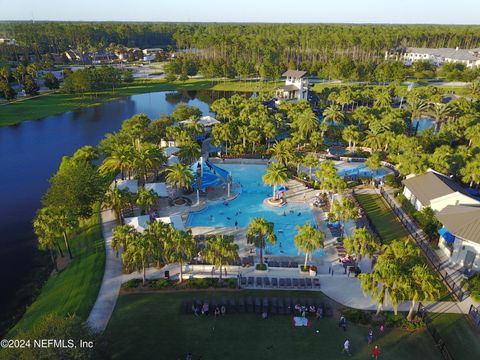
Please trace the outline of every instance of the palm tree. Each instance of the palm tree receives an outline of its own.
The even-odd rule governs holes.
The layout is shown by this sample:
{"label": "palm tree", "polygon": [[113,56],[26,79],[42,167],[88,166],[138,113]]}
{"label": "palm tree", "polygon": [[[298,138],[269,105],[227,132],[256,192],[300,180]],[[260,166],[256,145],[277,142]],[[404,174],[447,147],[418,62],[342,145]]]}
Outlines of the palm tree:
{"label": "palm tree", "polygon": [[480,124],[475,124],[475,125],[468,127],[465,131],[465,138],[470,141],[469,142],[469,146],[475,148],[480,147]]}
{"label": "palm tree", "polygon": [[130,204],[132,199],[131,194],[127,189],[121,189],[114,187],[108,190],[105,196],[104,202],[104,206],[113,210],[116,218],[117,224],[121,224],[123,215],[123,210]]}
{"label": "palm tree", "polygon": [[317,117],[314,113],[310,110],[301,113],[297,115],[297,117],[294,122],[295,126],[302,135],[303,140],[307,139],[310,134],[318,128],[319,122]]}
{"label": "palm tree", "polygon": [[333,216],[334,220],[342,222],[342,237],[344,230],[346,221],[353,220],[357,218],[359,214],[358,208],[355,205],[350,199],[344,197],[339,201],[333,201],[329,213]]}
{"label": "palm tree", "polygon": [[141,271],[142,273],[142,282],[145,286],[146,278],[146,269],[153,258],[155,244],[152,243],[151,238],[145,235],[134,230],[128,242],[125,250],[122,254],[122,258],[124,265],[127,269]]}
{"label": "palm tree", "polygon": [[431,108],[431,112],[435,119],[435,131],[438,132],[443,121],[444,122],[447,118],[447,117],[451,115],[453,111],[452,106],[447,103],[448,104],[438,103],[433,103]]}
{"label": "palm tree", "polygon": [[179,282],[181,283],[183,280],[183,263],[189,261],[196,254],[197,250],[197,245],[195,240],[192,235],[191,230],[186,231],[182,231],[174,230],[171,237],[171,245],[176,249],[172,253],[171,259],[174,261],[179,263],[180,267]]}
{"label": "palm tree", "polygon": [[309,178],[313,177],[312,176],[312,167],[313,167],[319,164],[318,160],[315,155],[311,154],[309,154],[302,159],[302,164],[305,166],[309,167]]}
{"label": "palm tree", "polygon": [[480,154],[477,154],[476,156],[468,161],[467,162],[465,167],[460,170],[461,176],[462,174],[462,179],[465,183],[469,183],[470,188],[471,187],[475,184],[479,185],[480,183]]}
{"label": "palm tree", "polygon": [[324,116],[324,121],[332,120],[334,123],[338,124],[342,124],[345,117],[344,113],[342,111],[338,105],[331,105],[325,109],[323,114]]}
{"label": "palm tree", "polygon": [[382,109],[385,108],[389,108],[391,105],[392,99],[389,91],[388,90],[386,91],[381,91],[376,94],[375,98],[374,107]]}
{"label": "palm tree", "polygon": [[193,180],[193,176],[192,172],[190,168],[182,164],[175,164],[167,169],[166,182],[170,184],[177,189],[185,189],[190,188]]}
{"label": "palm tree", "polygon": [[181,147],[179,152],[178,155],[181,162],[187,166],[192,164],[198,160],[200,158],[201,154],[201,150],[199,145],[193,142],[188,142],[190,143],[185,144]]}
{"label": "palm tree", "polygon": [[129,173],[133,166],[133,147],[129,145],[125,145],[121,144],[114,147],[111,154],[102,161],[104,162],[100,165],[99,170],[104,174],[115,172],[120,172],[122,181],[125,177],[125,173]]}
{"label": "palm tree", "polygon": [[255,247],[260,249],[260,264],[264,265],[263,264],[263,250],[268,242],[269,244],[274,245],[277,239],[274,230],[274,224],[261,217],[257,217],[252,219],[248,226],[246,234],[247,239],[247,243],[255,245]]}
{"label": "palm tree", "polygon": [[148,225],[143,234],[148,237],[153,245],[152,256],[157,262],[157,267],[160,268],[162,262],[167,262],[173,261],[172,255],[176,250],[172,240],[175,230],[172,226],[161,221],[151,221]]}
{"label": "palm tree", "polygon": [[157,203],[159,197],[158,196],[153,189],[148,190],[143,187],[140,187],[140,188],[137,195],[136,203],[140,208],[143,215],[146,211],[150,212],[150,211]]}
{"label": "palm tree", "polygon": [[263,182],[267,185],[273,186],[273,192],[272,199],[277,201],[276,191],[278,185],[284,185],[288,180],[288,170],[283,165],[276,163],[271,163],[266,170],[265,174],[262,178]]}
{"label": "palm tree", "polygon": [[424,100],[419,98],[412,98],[414,99],[409,100],[407,110],[410,112],[412,120],[421,118],[421,116],[427,113],[429,108],[429,107],[428,103]]}
{"label": "palm tree", "polygon": [[374,175],[380,168],[381,170],[382,165],[381,160],[381,156],[379,152],[375,152],[371,154],[365,162],[365,165],[370,169],[374,171]]}
{"label": "palm tree", "polygon": [[353,230],[353,235],[344,239],[343,244],[346,250],[350,254],[356,254],[360,258],[364,256],[368,256],[371,258],[375,252],[380,250],[381,244],[370,234],[366,228],[357,228]]}
{"label": "palm tree", "polygon": [[231,124],[229,123],[221,123],[223,124],[218,124],[212,128],[213,145],[218,145],[222,142],[226,143],[225,144],[225,154],[228,155],[228,143],[232,141],[233,137],[233,133]]}
{"label": "palm tree", "polygon": [[425,264],[418,264],[412,267],[408,275],[403,280],[402,289],[405,299],[412,301],[410,307],[407,317],[407,321],[412,321],[414,316],[415,308],[418,301],[429,301],[438,300],[441,293],[441,284],[437,275]]}
{"label": "palm tree", "polygon": [[221,235],[213,237],[207,239],[204,250],[202,252],[202,257],[206,261],[219,268],[220,272],[220,281],[222,281],[222,267],[231,263],[238,259],[238,245],[233,242],[233,238]]}
{"label": "palm tree", "polygon": [[117,257],[120,249],[125,250],[129,241],[133,238],[135,231],[134,227],[130,225],[125,224],[123,225],[119,225],[114,228],[112,232],[112,240],[110,245],[116,252]]}
{"label": "palm tree", "polygon": [[166,156],[164,154],[156,145],[148,143],[139,143],[135,151],[133,162],[134,170],[140,175],[141,175],[145,183],[147,182],[147,178],[148,172],[155,172],[159,170],[159,168],[167,162]]}
{"label": "palm tree", "polygon": [[312,226],[308,220],[304,225],[300,226],[297,225],[296,228],[298,231],[297,235],[295,235],[294,241],[297,248],[301,251],[305,253],[305,258],[304,267],[306,267],[309,256],[311,254],[315,251],[323,248],[324,238],[325,240],[325,234],[321,231]]}
{"label": "palm tree", "polygon": [[272,158],[286,167],[289,163],[293,161],[294,157],[294,153],[292,143],[287,140],[283,140],[274,144],[268,151],[272,154]]}
{"label": "palm tree", "polygon": [[357,126],[353,125],[350,125],[343,129],[342,136],[343,140],[347,141],[348,143],[348,151],[351,152],[352,148],[352,142],[353,144],[353,151],[355,151],[356,145],[356,144],[360,139],[360,133]]}

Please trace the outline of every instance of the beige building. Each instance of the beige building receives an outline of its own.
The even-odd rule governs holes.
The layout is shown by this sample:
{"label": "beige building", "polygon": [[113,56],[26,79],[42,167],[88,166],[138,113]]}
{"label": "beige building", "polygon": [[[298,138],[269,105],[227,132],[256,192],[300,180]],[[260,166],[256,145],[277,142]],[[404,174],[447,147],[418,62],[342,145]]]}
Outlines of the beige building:
{"label": "beige building", "polygon": [[307,72],[298,70],[288,70],[281,76],[285,78],[285,85],[280,88],[276,89],[276,96],[280,101],[285,100],[296,101],[303,100],[307,100],[309,84],[306,76]]}

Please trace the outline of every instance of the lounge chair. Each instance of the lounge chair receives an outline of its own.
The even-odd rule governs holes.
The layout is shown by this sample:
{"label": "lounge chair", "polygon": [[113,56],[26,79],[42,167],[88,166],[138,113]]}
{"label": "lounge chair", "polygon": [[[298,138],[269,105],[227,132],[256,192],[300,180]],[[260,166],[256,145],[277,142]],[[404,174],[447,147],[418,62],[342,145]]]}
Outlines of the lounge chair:
{"label": "lounge chair", "polygon": [[292,286],[296,288],[299,287],[299,279],[297,278],[293,278],[292,281]]}
{"label": "lounge chair", "polygon": [[262,310],[262,304],[260,298],[256,297],[255,300],[255,313],[257,314],[261,314]]}
{"label": "lounge chair", "polygon": [[268,315],[269,311],[269,303],[268,298],[264,297],[262,301],[262,312],[266,312]]}
{"label": "lounge chair", "polygon": [[279,287],[281,288],[286,286],[286,279],[284,278],[280,278],[279,283]]}
{"label": "lounge chair", "polygon": [[247,278],[242,276],[240,282],[241,286],[243,287],[247,285]]}
{"label": "lounge chair", "polygon": [[284,315],[285,313],[286,315],[286,312],[284,300],[283,298],[279,298],[278,301],[278,314]]}
{"label": "lounge chair", "polygon": [[289,263],[287,262],[280,262],[280,267],[287,268]]}
{"label": "lounge chair", "polygon": [[285,281],[285,287],[292,287],[292,280],[290,278],[286,278]]}
{"label": "lounge chair", "polygon": [[235,299],[233,298],[229,298],[228,301],[227,311],[231,313],[234,312],[235,312],[236,308],[235,303]]}
{"label": "lounge chair", "polygon": [[285,298],[284,300],[285,304],[284,309],[285,307],[285,314],[292,314],[293,312],[293,307],[292,302],[290,298]]}
{"label": "lounge chair", "polygon": [[244,313],[246,310],[245,306],[245,302],[243,298],[244,297],[240,297],[237,302],[237,311],[240,313]]}
{"label": "lounge chair", "polygon": [[253,287],[254,283],[254,278],[252,277],[248,277],[247,286],[252,287]]}
{"label": "lounge chair", "polygon": [[306,285],[305,280],[304,278],[300,278],[299,281],[299,287],[305,289]]}
{"label": "lounge chair", "polygon": [[312,286],[312,280],[310,278],[306,278],[305,280],[306,286],[307,288],[311,288]]}
{"label": "lounge chair", "polygon": [[257,277],[256,280],[256,287],[262,287],[263,283],[262,279],[263,280],[261,277]]}
{"label": "lounge chair", "polygon": [[270,287],[270,278],[268,277],[264,277],[263,279],[263,283],[265,287]]}
{"label": "lounge chair", "polygon": [[247,312],[252,313],[254,312],[254,306],[253,299],[250,295],[247,299],[247,307],[246,305]]}
{"label": "lounge chair", "polygon": [[277,278],[273,278],[272,277],[271,282],[272,287],[278,287],[278,280]]}
{"label": "lounge chair", "polygon": [[320,289],[320,280],[317,278],[313,278],[313,282],[314,288]]}
{"label": "lounge chair", "polygon": [[290,262],[289,265],[290,268],[298,268],[298,263],[296,262]]}

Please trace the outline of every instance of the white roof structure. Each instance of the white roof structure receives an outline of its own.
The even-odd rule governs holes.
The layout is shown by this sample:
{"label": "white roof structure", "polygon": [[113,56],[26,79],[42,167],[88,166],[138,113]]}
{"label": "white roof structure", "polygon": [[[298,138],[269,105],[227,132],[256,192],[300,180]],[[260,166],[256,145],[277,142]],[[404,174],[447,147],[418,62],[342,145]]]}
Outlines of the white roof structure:
{"label": "white roof structure", "polygon": [[134,193],[138,193],[138,180],[117,180],[116,187],[121,190],[128,189],[129,192]]}
{"label": "white roof structure", "polygon": [[138,232],[142,232],[148,227],[146,223],[150,220],[150,216],[148,215],[142,215],[144,216],[130,217],[124,218],[124,223],[127,225],[133,226]]}
{"label": "white roof structure", "polygon": [[[212,126],[221,123],[218,120],[210,116],[202,116],[198,121],[199,124],[204,127],[210,127]],[[181,121],[180,124],[188,124],[192,122],[192,119],[186,119],[188,120]]]}
{"label": "white roof structure", "polygon": [[145,189],[149,190],[153,190],[158,196],[163,197],[168,197],[169,195],[168,191],[164,182],[160,182],[162,183],[146,183],[145,185]]}
{"label": "white roof structure", "polygon": [[168,158],[167,163],[168,161],[168,166],[170,166],[180,163],[180,161],[178,157],[179,156],[173,155],[172,155]]}
{"label": "white roof structure", "polygon": [[174,154],[178,152],[181,149],[179,148],[174,146],[170,146],[162,149],[164,153],[167,157],[169,157]]}
{"label": "white roof structure", "polygon": [[175,229],[180,230],[185,230],[185,227],[180,215],[176,214],[177,215],[173,215],[165,217],[160,217],[155,220],[160,221],[161,221],[166,224],[171,224]]}

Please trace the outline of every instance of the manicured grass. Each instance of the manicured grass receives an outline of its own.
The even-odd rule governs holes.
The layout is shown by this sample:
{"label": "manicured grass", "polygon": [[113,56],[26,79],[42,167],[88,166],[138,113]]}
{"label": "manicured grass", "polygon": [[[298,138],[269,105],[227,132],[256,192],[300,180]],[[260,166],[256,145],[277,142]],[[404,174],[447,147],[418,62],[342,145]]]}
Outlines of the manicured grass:
{"label": "manicured grass", "polygon": [[23,317],[10,332],[8,338],[13,337],[18,331],[28,329],[48,313],[56,313],[62,315],[75,314],[81,318],[86,319],[97,297],[104,271],[105,257],[104,242],[99,221],[99,214],[96,213],[82,225],[82,232],[70,241],[74,258],[66,268],[58,274],[53,274],[44,286],[38,298],[27,310]]}
{"label": "manicured grass", "polygon": [[401,223],[400,223],[395,215],[381,197],[379,194],[355,194],[356,198],[379,233],[383,240],[387,244],[396,239],[407,237],[408,233]]}
{"label": "manicured grass", "polygon": [[435,327],[445,342],[454,359],[458,359],[475,360],[480,359],[480,329],[474,329],[465,315],[457,314],[429,314],[433,325]]}
{"label": "manicured grass", "polygon": [[78,94],[50,93],[32,98],[27,98],[8,104],[0,106],[0,126],[13,125],[28,120],[32,120],[81,108],[96,106],[109,101],[124,97],[142,93],[161,91],[186,90],[206,90],[227,91],[250,92],[271,91],[280,83],[276,82],[234,81],[226,81],[202,79],[191,79],[184,82],[178,81],[171,82],[161,81],[136,81],[131,84],[117,88],[114,92],[110,91],[104,91],[93,94],[84,94],[83,96]]}
{"label": "manicured grass", "polygon": [[[332,317],[323,319],[318,322],[313,319],[310,327],[293,328],[291,317],[286,315],[272,315],[266,321],[256,314],[227,314],[224,318],[198,317],[180,312],[182,300],[198,298],[203,299],[208,298],[260,296],[277,297],[287,296],[291,298],[323,297],[322,293],[304,292],[236,290],[212,292],[166,292],[122,295],[118,300],[116,308],[105,333],[106,341],[110,346],[109,353],[113,359],[184,359],[187,353],[191,352],[194,359],[227,359],[231,360],[242,359],[339,359],[347,356],[341,354],[343,342],[348,338],[351,343],[352,359],[364,359],[371,358],[372,346],[368,346],[366,342],[368,327],[350,324],[346,333],[338,327],[338,312]],[[375,342],[380,348],[383,359],[441,359],[430,335],[424,330],[409,332],[397,329],[388,329]]]}

